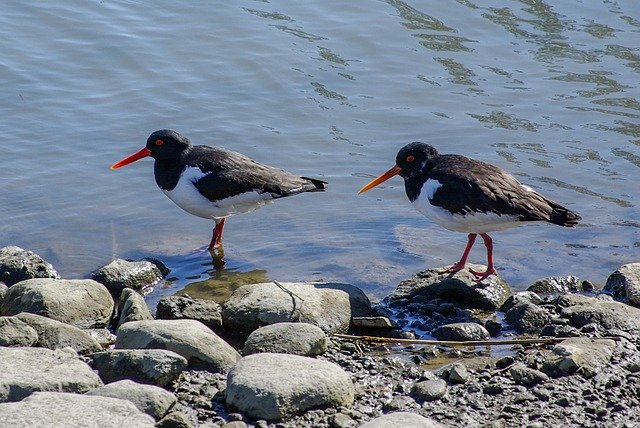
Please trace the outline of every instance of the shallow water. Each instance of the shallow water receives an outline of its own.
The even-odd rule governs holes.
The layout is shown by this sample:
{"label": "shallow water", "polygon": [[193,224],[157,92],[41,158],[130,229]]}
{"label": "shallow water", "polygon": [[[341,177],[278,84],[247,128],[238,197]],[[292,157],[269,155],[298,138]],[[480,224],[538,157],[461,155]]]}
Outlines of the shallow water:
{"label": "shallow water", "polygon": [[[5,2],[0,15],[0,130],[3,156],[1,245],[15,244],[35,251],[53,263],[64,277],[84,277],[115,257],[133,258],[156,257],[173,269],[170,280],[155,290],[168,295],[182,290],[216,298],[242,283],[269,280],[336,280],[357,284],[374,297],[390,293],[398,281],[424,268],[448,264],[458,259],[467,237],[442,230],[417,213],[406,199],[401,178],[394,179],[363,195],[355,194],[366,181],[392,166],[398,148],[413,140],[429,141],[442,152],[461,153],[500,165],[539,191],[579,212],[585,219],[576,230],[547,225],[531,226],[494,234],[497,269],[516,290],[543,276],[572,274],[600,283],[623,262],[639,261],[640,238],[637,182],[640,139],[640,9],[635,1],[382,1],[353,2],[331,1],[288,2],[274,1],[201,2],[60,0],[54,3]],[[330,191],[287,198],[252,213],[229,219],[225,231],[225,267],[217,271],[206,248],[213,224],[182,212],[155,187],[150,159],[110,172],[109,165],[142,147],[150,131],[171,127],[191,138],[194,143],[220,145],[281,168],[329,181]],[[473,262],[484,262],[484,249],[480,246],[470,255]]]}

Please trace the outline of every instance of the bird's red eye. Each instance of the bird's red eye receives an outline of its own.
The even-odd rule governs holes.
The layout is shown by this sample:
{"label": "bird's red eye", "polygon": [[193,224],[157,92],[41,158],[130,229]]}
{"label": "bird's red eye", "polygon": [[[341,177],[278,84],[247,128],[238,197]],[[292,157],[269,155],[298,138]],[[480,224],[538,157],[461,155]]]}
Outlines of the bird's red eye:
{"label": "bird's red eye", "polygon": [[164,144],[164,141],[161,139],[159,139],[155,141],[155,145],[158,146],[160,146]]}
{"label": "bird's red eye", "polygon": [[406,157],[406,161],[410,163],[414,161],[414,159],[415,159],[413,155],[410,155]]}

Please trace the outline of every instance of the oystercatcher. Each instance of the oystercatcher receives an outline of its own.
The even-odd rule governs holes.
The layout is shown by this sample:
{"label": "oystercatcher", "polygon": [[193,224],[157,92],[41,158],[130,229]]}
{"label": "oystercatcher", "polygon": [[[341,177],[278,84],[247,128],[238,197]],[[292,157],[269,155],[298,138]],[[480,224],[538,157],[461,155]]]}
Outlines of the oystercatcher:
{"label": "oystercatcher", "polygon": [[297,176],[285,171],[259,163],[239,153],[220,148],[203,145],[192,146],[188,138],[172,130],[157,130],[150,135],[144,148],[112,165],[110,169],[116,169],[145,157],[149,156],[155,159],[154,172],[156,183],[165,194],[182,209],[194,215],[216,221],[209,247],[211,251],[221,246],[223,229],[226,217],[251,211],[276,199],[306,192],[325,191],[327,183],[320,180]]}
{"label": "oystercatcher", "polygon": [[401,148],[396,157],[396,165],[364,186],[358,193],[363,193],[396,175],[403,177],[407,196],[417,210],[441,226],[452,231],[468,233],[468,242],[460,260],[442,273],[454,273],[464,269],[470,251],[478,234],[482,237],[487,251],[487,270],[483,272],[470,270],[479,282],[495,273],[492,238],[487,233],[534,222],[544,221],[567,227],[574,227],[581,218],[578,214],[539,194],[529,187],[521,184],[515,177],[494,165],[459,155],[451,154],[440,155],[434,147],[420,142],[413,142]]}

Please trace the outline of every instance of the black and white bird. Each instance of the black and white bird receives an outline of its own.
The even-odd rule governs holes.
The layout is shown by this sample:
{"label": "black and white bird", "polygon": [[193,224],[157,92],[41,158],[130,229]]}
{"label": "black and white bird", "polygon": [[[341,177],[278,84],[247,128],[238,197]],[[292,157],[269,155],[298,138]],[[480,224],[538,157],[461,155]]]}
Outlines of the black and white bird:
{"label": "black and white bird", "polygon": [[144,148],[112,165],[110,169],[116,169],[148,156],[154,159],[154,172],[156,183],[165,194],[182,209],[196,216],[214,220],[215,224],[209,249],[214,250],[221,246],[223,229],[226,217],[251,211],[260,207],[276,199],[306,192],[325,191],[327,183],[320,180],[297,176],[283,170],[259,163],[239,153],[216,147],[201,145],[192,146],[188,138],[172,130],[157,130],[150,135]]}
{"label": "black and white bird", "polygon": [[454,273],[464,269],[468,256],[478,234],[482,237],[487,251],[487,268],[485,272],[469,271],[480,281],[495,273],[493,258],[493,244],[489,233],[533,222],[547,222],[567,227],[574,227],[581,218],[578,214],[541,195],[529,187],[520,183],[515,177],[494,165],[460,155],[450,154],[440,155],[434,147],[420,142],[413,142],[403,147],[397,154],[396,165],[364,186],[358,193],[363,193],[396,175],[404,178],[406,194],[416,209],[439,225],[451,231],[468,233],[468,241],[461,259],[444,272]]}

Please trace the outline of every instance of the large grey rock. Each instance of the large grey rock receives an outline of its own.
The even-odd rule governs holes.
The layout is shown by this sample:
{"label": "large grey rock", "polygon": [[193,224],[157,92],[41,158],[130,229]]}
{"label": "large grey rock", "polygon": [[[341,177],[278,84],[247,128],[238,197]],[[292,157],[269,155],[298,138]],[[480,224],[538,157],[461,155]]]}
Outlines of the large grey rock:
{"label": "large grey rock", "polygon": [[201,322],[214,331],[219,331],[222,327],[222,309],[220,305],[214,301],[202,299],[195,299],[188,296],[170,296],[159,299],[156,310],[156,319],[193,319]]}
{"label": "large grey rock", "polygon": [[13,317],[27,324],[34,329],[38,335],[38,339],[35,345],[41,347],[52,349],[70,347],[80,354],[85,354],[100,351],[102,348],[100,344],[85,331],[73,326],[49,318],[34,314],[24,312]]}
{"label": "large grey rock", "polygon": [[112,298],[107,290],[103,285],[92,280],[30,279],[17,283],[8,289],[1,309],[4,315],[15,315],[21,312],[33,313],[57,320],[81,328],[98,328],[107,326],[113,313],[114,303]]}
{"label": "large grey rock", "polygon": [[92,395],[124,399],[130,401],[141,411],[158,420],[164,417],[177,402],[175,395],[164,389],[157,386],[140,384],[129,380],[122,380],[116,382],[110,383],[99,388],[87,392],[86,395]]}
{"label": "large grey rock", "polygon": [[59,350],[52,350],[41,348],[24,348],[0,347],[0,402],[11,401],[18,401],[36,391],[51,391],[83,393],[102,385],[100,379],[87,364],[81,361],[73,351]]}
{"label": "large grey rock", "polygon": [[511,324],[518,333],[525,334],[539,334],[544,326],[550,321],[551,317],[548,311],[544,308],[535,304],[526,302],[517,304],[507,311],[505,315],[505,321]]}
{"label": "large grey rock", "polygon": [[165,349],[173,351],[185,357],[192,367],[204,368],[211,371],[226,373],[240,358],[238,352],[203,324],[194,320],[182,319],[184,320],[157,320],[135,321],[124,324],[118,329],[115,347],[119,349]]}
{"label": "large grey rock", "polygon": [[569,294],[558,298],[557,305],[561,307],[560,313],[562,317],[569,319],[572,325],[579,328],[592,323],[599,325],[604,331],[613,329],[620,330],[634,334],[640,332],[640,309],[628,305],[623,303],[612,301],[606,301],[586,296]]}
{"label": "large grey rock", "polygon": [[36,392],[18,403],[0,403],[0,427],[20,428],[46,427],[51,428],[154,428],[154,419],[139,410],[129,401],[115,398],[56,392]]}
{"label": "large grey rock", "polygon": [[36,343],[38,339],[38,333],[32,327],[20,320],[14,317],[0,317],[0,346],[8,346],[29,347]]}
{"label": "large grey rock", "polygon": [[9,286],[24,280],[34,278],[58,278],[58,274],[50,263],[47,262],[38,255],[30,251],[28,251],[16,246],[7,246],[0,249],[0,281]]}
{"label": "large grey rock", "polygon": [[260,327],[281,322],[304,322],[318,326],[327,333],[347,332],[352,316],[366,316],[371,310],[371,304],[365,294],[358,288],[347,284],[329,283],[277,283],[273,282],[240,286],[223,306],[222,317],[225,330],[232,334],[246,337],[254,330]]}
{"label": "large grey rock", "polygon": [[437,328],[432,332],[433,336],[440,340],[461,341],[475,341],[488,339],[490,335],[486,328],[479,324],[471,322],[460,322],[458,323],[445,324]]}
{"label": "large grey rock", "polygon": [[99,269],[92,274],[92,279],[106,286],[113,296],[119,296],[124,288],[130,288],[134,290],[140,290],[144,288],[155,284],[164,276],[163,272],[157,264],[150,261],[131,261],[120,259],[116,259],[107,265]]}
{"label": "large grey rock", "polygon": [[328,344],[328,340],[326,335],[323,330],[314,325],[305,323],[278,323],[259,328],[252,332],[246,340],[243,353],[245,355],[262,352],[283,353],[307,356],[314,356],[322,354],[327,350]]}
{"label": "large grey rock", "polygon": [[432,380],[427,380],[418,382],[413,385],[411,391],[411,395],[419,402],[429,402],[437,400],[445,395],[447,387],[447,383],[441,379],[434,379]]}
{"label": "large grey rock", "polygon": [[616,345],[615,341],[610,339],[595,339],[580,337],[567,339],[557,344],[553,349],[553,353],[558,357],[552,358],[545,362],[543,369],[548,373],[555,376],[571,374],[579,370],[587,377],[591,377],[597,373],[603,366],[610,362]]}
{"label": "large grey rock", "polygon": [[125,288],[120,295],[118,307],[118,327],[126,322],[146,320],[150,320],[154,319],[142,295],[130,288]]}
{"label": "large grey rock", "polygon": [[160,349],[125,349],[121,350],[111,350],[96,353],[91,355],[93,368],[98,371],[101,378],[105,383],[109,383],[124,379],[130,379],[141,383],[166,386],[176,379],[182,371],[186,369],[188,364],[186,358],[172,351]]}
{"label": "large grey rock", "polygon": [[[426,299],[438,299],[451,302],[461,307],[488,310],[496,310],[506,301],[511,294],[511,290],[505,281],[498,275],[493,275],[480,282],[476,282],[474,276],[466,269],[454,274],[442,273],[447,267],[429,269],[418,273],[409,279],[400,283],[394,292],[388,298],[390,302],[401,299],[412,299],[419,297],[422,302]],[[472,264],[468,264],[469,268],[476,270],[483,270],[487,267]]]}
{"label": "large grey rock", "polygon": [[376,418],[360,426],[360,428],[444,428],[444,426],[433,420],[411,412],[394,412]]}
{"label": "large grey rock", "polygon": [[254,418],[277,420],[287,416],[298,414],[315,407],[338,406],[351,406],[354,400],[354,387],[348,374],[338,366],[329,362],[295,355],[266,353],[259,353],[242,358],[229,373],[227,379],[226,400],[227,404]]}
{"label": "large grey rock", "polygon": [[609,276],[603,290],[612,294],[616,299],[626,301],[636,306],[640,306],[640,263],[631,263],[623,265]]}

